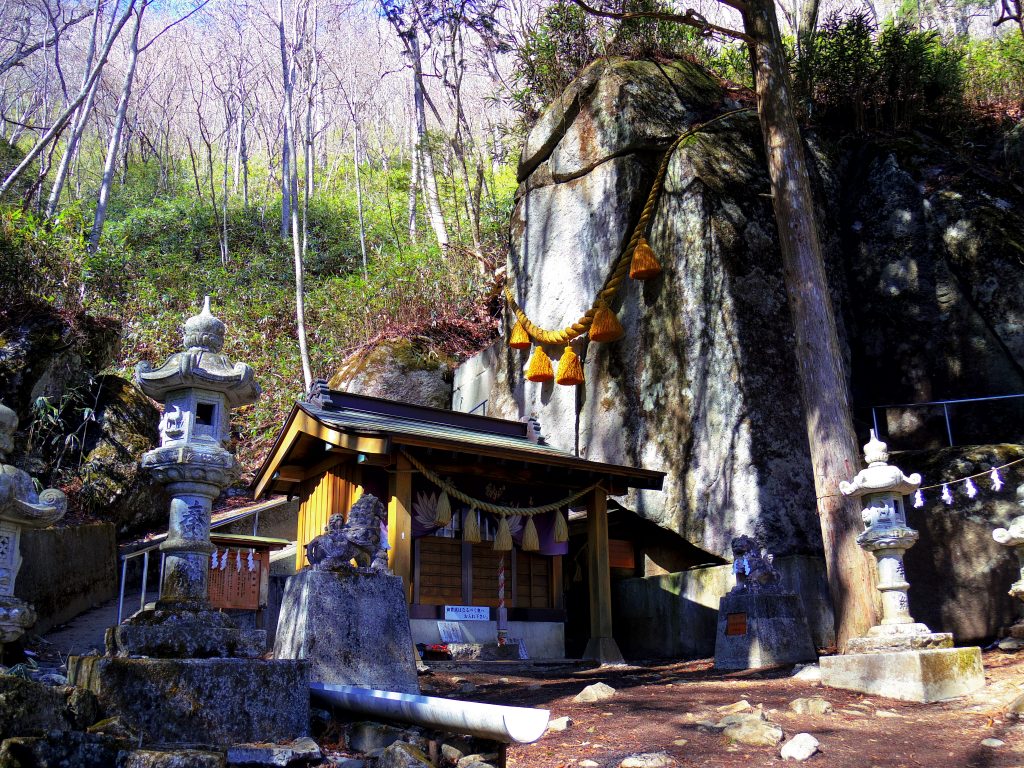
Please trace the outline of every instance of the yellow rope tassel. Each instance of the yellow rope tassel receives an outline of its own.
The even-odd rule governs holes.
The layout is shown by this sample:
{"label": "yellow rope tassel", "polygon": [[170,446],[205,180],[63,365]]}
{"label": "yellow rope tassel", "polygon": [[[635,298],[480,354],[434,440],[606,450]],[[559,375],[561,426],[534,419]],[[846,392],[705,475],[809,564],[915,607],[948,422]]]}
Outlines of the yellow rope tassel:
{"label": "yellow rope tassel", "polygon": [[615,313],[610,309],[606,303],[601,303],[596,312],[589,333],[590,341],[606,343],[617,341],[623,337],[624,331]]}
{"label": "yellow rope tassel", "polygon": [[565,386],[574,386],[584,383],[584,373],[581,362],[579,358],[571,347],[567,345],[559,361],[555,380],[557,384]]}
{"label": "yellow rope tassel", "polygon": [[524,529],[522,541],[522,549],[525,551],[537,551],[540,547],[538,534],[532,516],[528,516]]}
{"label": "yellow rope tassel", "polygon": [[493,549],[497,551],[511,551],[513,547],[512,537],[507,517],[502,515],[500,519],[499,527],[494,540]]}
{"label": "yellow rope tassel", "polygon": [[636,280],[646,280],[654,277],[662,272],[662,268],[647,240],[641,236],[632,256],[629,274],[630,278]]}
{"label": "yellow rope tassel", "polygon": [[541,347],[535,347],[528,364],[526,371],[526,378],[533,382],[547,382],[553,380],[554,375],[550,359]]}
{"label": "yellow rope tassel", "polygon": [[475,507],[471,507],[467,512],[465,516],[465,520],[463,530],[463,541],[473,543],[478,543],[481,541],[478,517],[477,511]]}
{"label": "yellow rope tassel", "polygon": [[509,347],[516,349],[528,349],[531,345],[531,341],[526,331],[521,322],[517,319],[512,329],[510,336]]}
{"label": "yellow rope tassel", "polygon": [[451,523],[452,517],[452,513],[450,501],[446,491],[442,489],[439,495],[435,511],[435,521],[438,526],[445,527]]}
{"label": "yellow rope tassel", "polygon": [[569,537],[568,525],[565,517],[561,510],[556,510],[555,515],[553,537],[555,542],[560,543],[564,543],[568,541]]}

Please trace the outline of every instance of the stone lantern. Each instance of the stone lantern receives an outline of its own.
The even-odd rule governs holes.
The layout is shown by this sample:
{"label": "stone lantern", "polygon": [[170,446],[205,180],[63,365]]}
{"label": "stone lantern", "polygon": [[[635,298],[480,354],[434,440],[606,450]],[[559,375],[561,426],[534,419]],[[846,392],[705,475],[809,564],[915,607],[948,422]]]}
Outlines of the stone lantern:
{"label": "stone lantern", "polygon": [[286,742],[306,733],[309,726],[309,673],[306,661],[264,659],[266,631],[239,628],[228,615],[212,608],[207,594],[211,554],[210,525],[212,502],[239,474],[239,467],[229,449],[229,410],[255,401],[261,393],[247,364],[234,364],[221,352],[226,326],[211,314],[208,297],[201,313],[185,322],[184,350],[173,354],[158,368],[140,364],[135,377],[144,393],[165,404],[159,447],[144,454],[141,463],[172,495],[167,539],[160,546],[165,557],[160,597],[154,607],[142,610],[107,632],[105,656],[69,657],[68,682],[92,690],[108,717],[117,717],[145,743],[157,745],[228,745],[246,742]]}
{"label": "stone lantern", "polygon": [[872,431],[870,440],[864,447],[866,466],[852,481],[839,483],[841,494],[861,500],[864,530],[857,538],[857,543],[876,557],[882,608],[881,623],[869,629],[865,636],[849,640],[844,655],[820,657],[823,685],[911,701],[928,702],[954,697],[980,689],[985,685],[979,647],[954,648],[952,633],[932,633],[926,625],[915,621],[909,612],[907,593],[908,587],[903,560],[904,553],[920,538],[918,532],[907,525],[902,497],[919,489],[921,478],[918,474],[906,475],[897,467],[888,464],[887,446]]}
{"label": "stone lantern", "polygon": [[860,499],[863,506],[861,514],[865,529],[857,538],[857,543],[876,557],[878,576],[877,588],[881,592],[882,614],[881,624],[871,628],[866,637],[851,640],[849,651],[883,648],[938,647],[952,647],[952,635],[947,633],[931,633],[926,625],[914,621],[909,611],[907,592],[908,588],[903,560],[904,553],[918,541],[919,533],[907,525],[903,496],[915,492],[922,482],[919,474],[906,475],[897,467],[888,464],[887,445],[878,439],[872,429],[870,441],[863,447],[867,466],[850,483],[840,482],[840,491],[845,495]]}
{"label": "stone lantern", "polygon": [[4,462],[13,448],[13,435],[17,425],[17,417],[13,411],[0,403],[0,645],[16,640],[36,621],[36,615],[32,606],[14,596],[15,581],[22,562],[20,551],[21,530],[25,527],[44,528],[60,520],[66,512],[66,496],[58,489],[46,489],[37,495],[32,478],[25,472]]}
{"label": "stone lantern", "polygon": [[[161,446],[142,455],[141,465],[158,482],[165,485],[171,498],[168,538],[159,546],[165,557],[160,597],[153,611],[141,611],[114,632],[120,652],[143,652],[155,642],[162,649],[170,642],[166,631],[187,623],[195,625],[195,632],[174,632],[194,653],[219,655],[226,643],[235,654],[248,642],[225,615],[212,609],[208,597],[209,560],[214,548],[209,538],[212,503],[222,491],[239,477],[240,469],[230,450],[230,410],[256,401],[261,393],[249,365],[232,363],[222,352],[226,325],[211,314],[208,296],[200,314],[185,321],[184,350],[173,354],[157,369],[142,362],[136,370],[136,380],[144,393],[165,406],[160,426]],[[253,655],[261,642],[253,637]]]}

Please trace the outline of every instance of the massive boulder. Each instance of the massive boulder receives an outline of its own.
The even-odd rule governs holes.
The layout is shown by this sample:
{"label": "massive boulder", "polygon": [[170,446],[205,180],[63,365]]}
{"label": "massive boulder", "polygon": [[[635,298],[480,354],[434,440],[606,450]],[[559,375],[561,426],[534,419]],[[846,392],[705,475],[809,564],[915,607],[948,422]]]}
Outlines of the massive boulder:
{"label": "massive boulder", "polygon": [[407,339],[388,339],[357,351],[344,360],[340,369],[329,381],[330,389],[437,408],[450,408],[452,396],[451,381],[453,362],[448,356],[427,345],[421,345]]}
{"label": "massive boulder", "polygon": [[160,414],[156,406],[131,382],[113,375],[103,375],[96,378],[95,387],[93,420],[88,426],[82,452],[82,461],[78,474],[82,482],[79,497],[84,510],[94,516],[114,523],[122,534],[162,527],[166,523],[170,500],[163,485],[154,482],[142,470],[139,462],[141,455],[159,444],[158,426]]}
{"label": "massive boulder", "polygon": [[[754,112],[735,113],[700,128],[702,122],[735,108],[727,92],[695,65],[629,62],[611,58],[591,65],[543,115],[525,142],[511,230],[510,285],[527,314],[543,328],[561,328],[576,320],[591,304],[635,226],[662,154],[675,135],[699,127],[673,154],[648,235],[666,270],[646,283],[626,282],[614,306],[627,334],[614,344],[573,343],[584,362],[587,384],[576,388],[526,382],[522,371],[529,353],[496,346],[458,371],[454,401],[464,409],[485,400],[488,415],[537,420],[547,442],[592,459],[666,470],[665,492],[635,493],[621,503],[710,553],[728,559],[732,536],[754,534],[775,554],[821,554],[821,542],[789,314],[761,135]],[[853,389],[857,435],[865,441],[875,405],[932,399],[1024,392],[1024,259],[1024,217],[1019,192],[923,139],[851,142],[836,148],[813,136],[806,144],[825,247],[826,267]],[[953,592],[982,581],[989,592],[1003,591],[1013,556],[980,544],[981,531],[1006,515],[994,507],[970,518],[972,544],[957,550]],[[946,432],[941,410],[879,409],[875,415],[894,447],[938,447]],[[954,407],[952,425],[956,441],[1024,442],[1024,429],[1011,400],[986,415]],[[1013,606],[1000,597],[954,617],[948,594],[923,614],[972,638],[991,632]],[[915,519],[933,548],[953,540],[959,524],[933,507]],[[921,574],[940,571],[941,561],[922,544],[907,560],[931,559]],[[910,473],[928,462],[918,456],[900,465]]]}
{"label": "massive boulder", "polygon": [[[817,553],[821,547],[800,402],[790,322],[756,115],[744,111],[699,129],[673,155],[650,230],[649,241],[668,269],[649,283],[626,282],[616,307],[626,332],[625,340],[610,345],[573,343],[585,363],[586,385],[578,389],[523,382],[524,352],[508,351],[498,368],[488,414],[539,420],[542,435],[555,445],[594,460],[637,465],[667,471],[664,492],[642,492],[624,504],[716,556],[729,557],[732,537],[753,534],[778,554]],[[533,170],[521,184],[512,218],[511,283],[526,314],[543,327],[562,328],[588,308],[630,236],[666,145],[678,134],[734,107],[724,90],[696,65],[613,60],[594,65],[581,76],[574,109],[557,103],[558,120],[546,113],[526,143]]]}

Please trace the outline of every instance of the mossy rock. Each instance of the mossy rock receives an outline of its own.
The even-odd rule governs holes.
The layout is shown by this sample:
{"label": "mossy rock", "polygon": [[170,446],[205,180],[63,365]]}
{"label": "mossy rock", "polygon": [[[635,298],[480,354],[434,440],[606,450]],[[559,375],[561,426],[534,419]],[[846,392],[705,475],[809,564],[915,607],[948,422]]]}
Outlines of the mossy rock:
{"label": "mossy rock", "polygon": [[332,389],[418,405],[447,409],[451,407],[453,359],[432,348],[422,346],[407,339],[391,339],[358,351],[345,359],[340,370],[328,382]]}
{"label": "mossy rock", "polygon": [[132,382],[112,375],[97,377],[95,421],[89,428],[83,448],[83,460],[79,472],[82,482],[81,498],[83,509],[90,514],[115,523],[121,533],[138,530],[164,522],[170,502],[161,485],[153,483],[140,469],[139,461],[143,453],[158,445],[159,410]]}

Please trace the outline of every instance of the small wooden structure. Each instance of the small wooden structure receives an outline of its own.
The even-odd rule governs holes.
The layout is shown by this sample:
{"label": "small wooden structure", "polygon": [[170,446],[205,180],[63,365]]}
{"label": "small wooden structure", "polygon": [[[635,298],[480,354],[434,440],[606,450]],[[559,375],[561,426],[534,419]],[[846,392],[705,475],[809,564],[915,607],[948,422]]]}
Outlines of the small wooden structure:
{"label": "small wooden structure", "polygon": [[269,589],[270,552],[289,546],[290,541],[283,539],[211,532],[211,542],[216,548],[211,562],[208,580],[208,594],[212,606],[217,609],[249,610],[260,612],[268,605]]}
{"label": "small wooden structure", "polygon": [[526,552],[517,544],[506,559],[493,549],[494,523],[480,516],[481,543],[464,542],[460,533],[468,508],[457,509],[450,526],[438,527],[432,519],[439,489],[413,466],[415,462],[472,497],[511,506],[538,507],[591,488],[577,504],[586,508],[591,630],[585,657],[607,663],[622,661],[612,633],[607,506],[607,495],[623,495],[631,488],[660,489],[665,473],[589,461],[530,439],[527,424],[337,392],[317,381],[307,398],[294,406],[274,446],[254,481],[255,497],[275,491],[299,498],[297,567],[304,564],[304,544],[322,532],[330,514],[345,513],[364,490],[387,502],[389,565],[404,580],[412,619],[444,620],[464,605],[496,617],[500,582],[506,584],[508,619],[521,622],[563,622],[561,552],[552,539],[550,522],[535,516],[542,544],[539,551]]}

